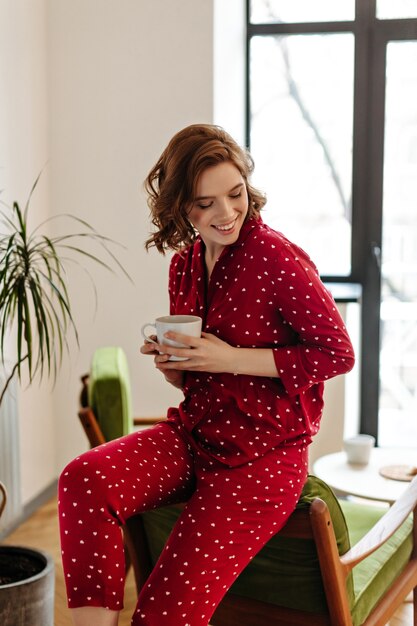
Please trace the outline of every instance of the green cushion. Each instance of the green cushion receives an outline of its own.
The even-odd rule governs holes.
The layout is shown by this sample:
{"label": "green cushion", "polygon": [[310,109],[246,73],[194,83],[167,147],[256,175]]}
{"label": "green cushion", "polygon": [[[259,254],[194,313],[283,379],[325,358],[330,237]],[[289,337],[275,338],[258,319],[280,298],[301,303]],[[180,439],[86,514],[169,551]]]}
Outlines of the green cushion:
{"label": "green cushion", "polygon": [[127,361],[124,351],[119,347],[104,347],[96,350],[93,356],[89,380],[89,403],[97,418],[106,440],[111,440],[130,433],[133,429],[129,373]]}
{"label": "green cushion", "polygon": [[[282,606],[316,612],[326,612],[327,607],[314,541],[281,537],[278,532],[254,558],[237,579],[231,589],[233,593]],[[318,497],[326,501],[330,511],[337,538],[339,553],[343,554],[350,548],[349,539],[343,514],[336,498],[330,488],[322,480],[310,475],[304,487],[297,508],[307,508],[313,500]],[[145,527],[149,542],[152,559],[155,564],[174,522],[178,516],[178,511],[171,506],[147,512],[143,515]],[[349,595],[353,603],[353,587],[351,577],[348,584]]]}
{"label": "green cushion", "polygon": [[152,565],[155,565],[171,531],[181,512],[180,508],[173,506],[168,506],[148,511],[142,514],[142,517],[151,558]]}
{"label": "green cushion", "polygon": [[[393,581],[405,567],[410,557],[412,550],[412,518],[410,517],[393,536],[384,545],[354,568],[353,576],[355,600],[352,610],[352,618],[354,626],[361,626],[379,600],[383,597],[385,592],[391,585]],[[348,525],[352,546],[371,529],[386,511],[386,509],[373,506],[367,506],[349,501],[340,501]]]}

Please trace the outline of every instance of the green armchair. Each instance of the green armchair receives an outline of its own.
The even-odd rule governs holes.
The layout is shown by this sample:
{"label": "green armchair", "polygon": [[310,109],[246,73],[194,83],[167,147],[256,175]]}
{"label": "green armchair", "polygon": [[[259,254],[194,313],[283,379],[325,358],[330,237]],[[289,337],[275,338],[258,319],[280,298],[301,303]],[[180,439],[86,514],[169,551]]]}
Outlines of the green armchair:
{"label": "green armchair", "polygon": [[[265,623],[275,626],[383,626],[417,584],[417,478],[413,481],[400,499],[388,510],[344,500],[338,500],[330,488],[318,478],[309,475],[296,509],[283,529],[269,541],[241,574],[221,602],[211,620],[212,626],[258,626]],[[92,446],[130,432],[135,425],[149,425],[163,418],[132,418],[130,408],[130,385],[126,358],[121,348],[99,348],[94,355],[89,377],[85,377],[79,416]],[[127,557],[133,564],[138,591],[146,581],[181,510],[180,505],[152,510],[130,519],[125,530]],[[414,590],[414,624],[417,625],[416,594]]]}

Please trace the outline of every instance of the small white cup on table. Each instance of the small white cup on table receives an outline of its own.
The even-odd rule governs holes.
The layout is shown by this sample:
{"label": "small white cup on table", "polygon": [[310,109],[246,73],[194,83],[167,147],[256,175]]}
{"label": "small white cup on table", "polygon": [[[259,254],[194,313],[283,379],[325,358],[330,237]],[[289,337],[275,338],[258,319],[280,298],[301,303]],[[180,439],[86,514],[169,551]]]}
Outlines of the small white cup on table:
{"label": "small white cup on table", "polygon": [[343,443],[345,452],[346,452],[348,463],[362,465],[366,465],[369,463],[371,452],[375,445],[375,439],[373,436],[365,434],[359,434],[353,437],[345,439]]}

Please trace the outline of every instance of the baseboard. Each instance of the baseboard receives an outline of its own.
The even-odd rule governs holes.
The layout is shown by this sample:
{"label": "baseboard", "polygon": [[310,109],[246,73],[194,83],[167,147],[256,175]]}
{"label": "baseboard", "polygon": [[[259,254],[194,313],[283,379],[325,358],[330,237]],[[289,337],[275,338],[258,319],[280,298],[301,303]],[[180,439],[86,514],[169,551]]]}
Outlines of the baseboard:
{"label": "baseboard", "polygon": [[56,496],[57,490],[57,479],[55,479],[34,498],[27,503],[23,508],[22,514],[10,524],[0,531],[0,540],[4,539],[36,512],[40,507],[53,497]]}

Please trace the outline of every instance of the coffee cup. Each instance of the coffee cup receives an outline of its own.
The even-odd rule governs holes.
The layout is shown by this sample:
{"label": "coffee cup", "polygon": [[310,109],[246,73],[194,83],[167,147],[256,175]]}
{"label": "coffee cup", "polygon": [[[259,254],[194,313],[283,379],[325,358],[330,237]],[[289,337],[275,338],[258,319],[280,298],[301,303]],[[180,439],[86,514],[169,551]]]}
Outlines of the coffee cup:
{"label": "coffee cup", "polygon": [[[141,332],[145,340],[152,343],[164,344],[170,346],[183,348],[190,347],[185,344],[174,341],[169,339],[164,336],[168,331],[171,331],[195,337],[200,337],[202,328],[202,318],[197,316],[189,315],[168,315],[157,318],[154,323],[147,323],[142,326]],[[157,342],[150,337],[145,331],[149,328],[153,328],[157,338]],[[187,357],[172,356],[168,357],[170,361],[180,361],[187,360]]]}
{"label": "coffee cup", "polygon": [[355,436],[344,440],[344,448],[347,455],[348,463],[365,465],[369,463],[371,451],[375,444],[375,439],[373,436],[365,434],[359,434]]}

